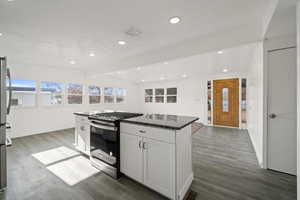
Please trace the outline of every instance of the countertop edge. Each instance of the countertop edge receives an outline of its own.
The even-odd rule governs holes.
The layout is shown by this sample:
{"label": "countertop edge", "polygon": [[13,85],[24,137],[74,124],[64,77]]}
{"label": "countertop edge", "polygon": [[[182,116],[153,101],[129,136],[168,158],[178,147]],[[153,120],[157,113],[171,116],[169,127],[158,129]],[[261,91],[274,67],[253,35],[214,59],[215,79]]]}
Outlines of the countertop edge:
{"label": "countertop edge", "polygon": [[82,116],[89,117],[90,115],[91,114],[78,113],[76,113],[76,112],[72,114]]}
{"label": "countertop edge", "polygon": [[138,124],[148,126],[162,128],[175,130],[179,130],[189,125],[198,120],[199,120],[199,118],[195,118],[195,119],[183,125],[178,127],[179,126],[174,127],[176,126],[172,126],[164,125],[156,124],[149,122],[150,123],[145,122],[133,121],[129,119],[129,120],[124,119],[119,121],[122,122],[133,124]]}

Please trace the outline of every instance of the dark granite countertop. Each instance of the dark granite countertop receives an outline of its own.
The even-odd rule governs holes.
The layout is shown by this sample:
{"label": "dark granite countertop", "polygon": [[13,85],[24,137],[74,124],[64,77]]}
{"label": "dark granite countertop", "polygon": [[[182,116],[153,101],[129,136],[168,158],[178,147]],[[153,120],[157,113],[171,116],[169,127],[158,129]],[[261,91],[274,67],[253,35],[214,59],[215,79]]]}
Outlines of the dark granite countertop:
{"label": "dark granite countertop", "polygon": [[190,124],[198,120],[200,118],[196,117],[184,116],[174,115],[154,114],[144,114],[144,115],[137,117],[126,119],[121,120],[121,121],[129,123],[144,125],[157,127],[171,129],[177,130],[181,129]]}
{"label": "dark granite countertop", "polygon": [[91,115],[99,113],[101,113],[101,111],[88,111],[90,112],[86,111],[88,112],[75,112],[72,114],[77,115],[88,117]]}

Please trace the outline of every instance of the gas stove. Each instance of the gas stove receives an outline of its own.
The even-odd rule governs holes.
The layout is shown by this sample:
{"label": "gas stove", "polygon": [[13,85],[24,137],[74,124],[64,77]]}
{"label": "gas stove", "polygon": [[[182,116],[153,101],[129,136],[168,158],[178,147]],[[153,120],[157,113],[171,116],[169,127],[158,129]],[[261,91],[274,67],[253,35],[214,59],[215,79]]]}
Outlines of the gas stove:
{"label": "gas stove", "polygon": [[92,115],[89,116],[89,119],[92,120],[97,120],[110,122],[114,122],[119,120],[126,119],[143,115],[144,114],[136,113],[118,112],[108,112],[106,113],[100,113]]}

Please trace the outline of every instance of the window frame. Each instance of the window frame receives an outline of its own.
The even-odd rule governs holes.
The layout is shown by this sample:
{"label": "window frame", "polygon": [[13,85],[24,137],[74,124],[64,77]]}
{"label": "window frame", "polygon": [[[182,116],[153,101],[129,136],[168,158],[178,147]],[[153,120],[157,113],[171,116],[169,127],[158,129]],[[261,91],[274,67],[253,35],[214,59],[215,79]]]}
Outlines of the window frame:
{"label": "window frame", "polygon": [[[58,107],[64,105],[65,105],[66,101],[65,103],[65,97],[66,99],[67,95],[65,91],[67,86],[67,84],[59,81],[48,81],[42,80],[44,81],[39,81],[38,88],[38,95],[39,105],[42,107]],[[43,104],[42,102],[42,98],[41,83],[43,82],[49,82],[61,84],[62,86],[61,97],[62,95],[62,103],[60,104]]]}
{"label": "window frame", "polygon": [[[152,88],[146,88],[148,89],[144,89],[144,103],[154,103],[154,89]],[[147,90],[151,90],[152,91],[152,95],[148,95],[146,91]],[[148,97],[152,97],[152,101],[147,102],[146,99]]]}
{"label": "window frame", "polygon": [[[39,94],[39,81],[31,79],[32,80],[28,79],[18,78],[13,78],[11,79],[13,83],[13,79],[14,80],[29,81],[34,81],[35,85],[35,90],[36,91],[32,92],[34,96],[34,105],[11,105],[11,109],[29,109],[38,108],[39,104],[38,97],[39,97],[38,92]],[[12,91],[12,97],[14,92],[15,91]],[[6,92],[8,91],[6,88]]]}
{"label": "window frame", "polygon": [[[88,85],[87,88],[88,104],[89,105],[98,105],[102,103],[103,100],[104,102],[103,92],[104,94],[104,89],[102,87],[95,85]],[[98,95],[94,94],[90,94],[90,87],[95,87],[99,88],[100,94]],[[90,103],[90,97],[100,97],[100,101],[96,103]]]}
{"label": "window frame", "polygon": [[[166,88],[158,88],[154,88],[154,97],[155,101],[154,99],[155,103],[160,103],[158,104],[165,103],[166,103],[165,98],[166,100],[165,95],[166,97]],[[163,95],[158,95],[156,94],[156,90],[161,90],[162,89],[164,91]],[[156,97],[163,97],[163,102],[157,102]]]}
{"label": "window frame", "polygon": [[[115,95],[114,88],[115,87],[103,87],[103,103],[108,104],[112,104],[116,103]],[[107,88],[111,88],[112,90],[112,94],[110,95],[105,94],[105,89]],[[113,99],[113,101],[111,102],[105,102],[105,97],[112,97]]]}
{"label": "window frame", "polygon": [[[178,87],[168,87],[166,89],[166,99],[165,103],[176,104],[178,101]],[[176,94],[168,94],[168,89],[174,89],[175,88],[176,90]],[[176,102],[168,102],[168,97],[176,97]]]}
{"label": "window frame", "polygon": [[[114,88],[114,90],[120,89],[123,90],[123,94],[122,95],[118,95],[116,91],[115,93],[115,103],[118,104],[124,104],[126,100],[127,92],[128,91],[124,88]],[[119,102],[117,100],[118,97],[123,97],[123,101]]]}
{"label": "window frame", "polygon": [[[84,84],[74,83],[69,83],[71,82],[67,83],[65,88],[66,98],[66,104],[69,105],[83,105],[84,103],[84,90],[85,86]],[[76,85],[80,85],[82,88],[82,93],[80,94],[75,94],[69,93],[69,87],[71,84]],[[81,96],[82,98],[82,99],[81,103],[69,103],[69,99],[67,98],[70,96]]]}

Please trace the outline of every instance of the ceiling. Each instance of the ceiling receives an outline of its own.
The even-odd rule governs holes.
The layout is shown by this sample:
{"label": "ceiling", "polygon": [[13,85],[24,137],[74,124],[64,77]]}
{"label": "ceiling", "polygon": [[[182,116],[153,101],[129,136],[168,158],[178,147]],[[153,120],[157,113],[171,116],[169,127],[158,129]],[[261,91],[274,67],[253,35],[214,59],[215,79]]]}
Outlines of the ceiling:
{"label": "ceiling", "polygon": [[[263,19],[270,10],[270,5],[275,4],[277,0],[191,0],[187,1],[181,0],[128,0],[124,1],[116,0],[54,0],[48,1],[44,0],[0,0],[0,33],[4,34],[0,38],[0,55],[9,57],[9,64],[21,67],[29,66],[74,69],[90,72],[108,72],[142,66],[229,47],[259,40],[263,38]],[[130,36],[125,33],[132,26],[142,33],[137,36]],[[173,16],[178,16],[183,20],[178,24],[174,25],[169,23],[169,18]],[[124,40],[128,43],[123,46],[117,44],[117,40]],[[94,57],[89,56],[90,51],[94,53]],[[74,60],[76,64],[70,64],[70,60]]]}
{"label": "ceiling", "polygon": [[296,31],[297,33],[296,26],[297,28],[296,21],[296,8],[297,0],[279,0],[279,2],[276,8],[272,18],[269,24],[265,37],[269,38],[280,37],[278,36],[289,35],[289,36],[294,35],[296,38]]}
{"label": "ceiling", "polygon": [[[159,82],[182,80],[188,78],[207,79],[215,77],[221,77],[235,75],[246,76],[250,66],[253,62],[254,55],[258,52],[259,43],[252,43],[249,44],[222,50],[222,54],[218,54],[218,52],[211,52],[203,54],[187,57],[166,62],[163,62],[145,66],[132,68],[125,70],[121,70],[105,73],[106,76],[114,78],[118,80],[126,80],[138,84],[146,84],[150,82],[154,82],[161,81]],[[226,72],[222,71],[226,68]],[[89,77],[93,78],[93,74]]]}

